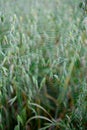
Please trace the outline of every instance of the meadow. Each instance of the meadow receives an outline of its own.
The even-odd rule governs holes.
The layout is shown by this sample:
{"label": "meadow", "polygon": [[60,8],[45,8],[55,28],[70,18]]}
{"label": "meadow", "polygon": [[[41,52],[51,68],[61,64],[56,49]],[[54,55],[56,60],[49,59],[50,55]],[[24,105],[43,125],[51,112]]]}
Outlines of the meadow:
{"label": "meadow", "polygon": [[80,4],[81,0],[25,0],[0,0],[0,130],[87,130],[87,22],[86,5],[86,1]]}

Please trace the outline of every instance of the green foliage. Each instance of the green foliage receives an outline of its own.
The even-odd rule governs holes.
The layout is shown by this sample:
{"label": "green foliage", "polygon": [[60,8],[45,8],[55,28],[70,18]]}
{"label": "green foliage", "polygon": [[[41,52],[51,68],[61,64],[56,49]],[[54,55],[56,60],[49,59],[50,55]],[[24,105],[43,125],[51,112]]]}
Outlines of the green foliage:
{"label": "green foliage", "polygon": [[[0,130],[63,130],[86,130],[87,128],[87,83],[87,66],[87,23],[86,10],[87,2],[85,1],[80,2],[75,0],[64,0],[60,1],[56,0],[26,0],[26,2],[23,0],[15,1],[9,0],[1,0],[0,3]],[[83,8],[82,10],[79,8]]]}

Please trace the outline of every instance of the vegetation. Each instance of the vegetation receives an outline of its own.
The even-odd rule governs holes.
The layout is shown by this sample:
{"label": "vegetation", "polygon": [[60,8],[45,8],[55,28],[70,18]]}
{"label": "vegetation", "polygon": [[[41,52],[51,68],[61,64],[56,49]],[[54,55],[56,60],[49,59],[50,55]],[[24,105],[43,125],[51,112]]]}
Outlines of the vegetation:
{"label": "vegetation", "polygon": [[87,19],[86,8],[87,4],[86,0],[82,1],[76,0],[26,0],[26,2],[23,0],[0,0],[0,130],[87,130]]}

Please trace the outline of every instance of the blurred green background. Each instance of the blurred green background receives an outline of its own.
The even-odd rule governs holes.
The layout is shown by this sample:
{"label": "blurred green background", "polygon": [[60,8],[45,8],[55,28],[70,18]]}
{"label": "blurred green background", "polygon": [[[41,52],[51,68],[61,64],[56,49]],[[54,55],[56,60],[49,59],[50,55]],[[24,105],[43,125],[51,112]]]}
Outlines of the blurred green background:
{"label": "blurred green background", "polygon": [[87,128],[87,71],[87,26],[86,28],[87,22],[86,10],[79,8],[79,4],[85,6],[85,2],[81,3],[77,0],[35,0],[0,0],[0,130],[86,130]]}

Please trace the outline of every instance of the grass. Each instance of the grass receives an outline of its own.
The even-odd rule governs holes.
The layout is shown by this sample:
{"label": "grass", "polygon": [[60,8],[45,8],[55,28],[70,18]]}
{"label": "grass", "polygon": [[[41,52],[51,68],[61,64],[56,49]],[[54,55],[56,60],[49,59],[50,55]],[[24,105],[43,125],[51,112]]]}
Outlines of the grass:
{"label": "grass", "polygon": [[[41,0],[43,1],[37,0],[38,1],[30,0],[25,2],[24,0],[15,1],[7,0],[1,0],[0,3],[0,130],[63,130],[87,130],[87,83],[87,74],[86,70],[87,60],[87,26],[86,7],[84,10],[79,8],[80,1],[73,0],[64,0],[60,1],[56,0]],[[81,2],[80,7],[83,7],[82,4]]]}

